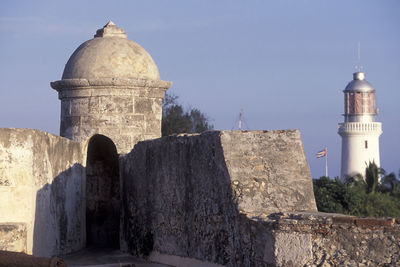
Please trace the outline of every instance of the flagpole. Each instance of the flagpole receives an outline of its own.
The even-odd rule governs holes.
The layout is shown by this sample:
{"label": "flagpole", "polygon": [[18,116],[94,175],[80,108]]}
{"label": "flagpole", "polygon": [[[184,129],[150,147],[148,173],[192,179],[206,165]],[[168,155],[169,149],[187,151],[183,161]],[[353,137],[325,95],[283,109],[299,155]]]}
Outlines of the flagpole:
{"label": "flagpole", "polygon": [[325,164],[326,162],[325,167],[325,176],[328,177],[328,158],[327,147],[325,147],[326,152],[325,159]]}

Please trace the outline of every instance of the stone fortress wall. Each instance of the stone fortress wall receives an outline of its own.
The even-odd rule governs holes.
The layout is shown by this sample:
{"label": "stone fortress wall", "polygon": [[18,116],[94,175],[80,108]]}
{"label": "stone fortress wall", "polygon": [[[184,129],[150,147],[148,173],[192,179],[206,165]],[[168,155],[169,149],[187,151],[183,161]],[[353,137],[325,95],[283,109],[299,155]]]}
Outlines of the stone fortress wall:
{"label": "stone fortress wall", "polygon": [[311,177],[300,134],[297,130],[279,131],[216,131],[195,135],[172,136],[138,143],[133,151],[125,156],[120,157],[121,177],[123,184],[123,219],[121,248],[137,255],[149,255],[150,259],[170,264],[181,262],[182,266],[193,264],[189,259],[196,259],[211,266],[326,266],[344,265],[349,266],[365,265],[374,266],[385,264],[398,265],[400,261],[400,219],[381,219],[359,218],[337,214],[318,213],[316,208]]}
{"label": "stone fortress wall", "polygon": [[[264,254],[270,235],[255,218],[283,210],[317,212],[313,195],[309,169],[302,145],[299,130],[287,131],[214,131],[196,135],[173,136],[138,143],[132,152],[120,158],[121,176],[123,183],[123,249],[138,254],[148,254],[155,260],[163,255],[172,255],[212,262],[224,265],[245,266],[258,260],[264,262]],[[295,172],[297,179],[292,179]]]}
{"label": "stone fortress wall", "polygon": [[400,265],[400,220],[392,218],[361,218],[337,214],[315,213],[279,213],[275,214],[271,214],[263,223],[274,236],[274,245],[272,251],[274,265],[281,266],[396,266]]}
{"label": "stone fortress wall", "polygon": [[[399,264],[400,238],[400,221],[396,219],[371,219],[316,212],[309,169],[298,130],[281,131],[214,131],[196,135],[171,136],[137,143],[131,153],[120,156],[121,205],[121,249],[159,262],[185,265],[194,263],[212,266],[289,266],[329,264],[333,265],[382,264]],[[86,244],[86,231],[85,194],[87,167],[86,162],[88,146],[36,130],[18,129],[0,129],[0,149],[3,159],[0,165],[1,181],[0,220],[1,250],[24,251],[39,256],[63,255],[84,248]]]}
{"label": "stone fortress wall", "polygon": [[82,150],[83,145],[68,139],[37,130],[25,129],[0,129],[0,246],[2,250],[20,251],[39,256],[49,256],[68,253],[84,247],[86,239],[84,226],[85,222],[84,190],[85,182],[85,173],[84,168],[86,157]]}
{"label": "stone fortress wall", "polygon": [[22,129],[0,129],[0,250],[21,251],[38,256],[64,255],[91,246],[110,244],[114,247],[158,262],[179,266],[257,266],[400,265],[400,221],[396,219],[369,219],[317,212],[313,191],[311,177],[299,130],[255,131],[212,131],[200,134],[170,136],[161,138],[161,106],[165,91],[172,83],[160,80],[157,67],[146,51],[137,44],[127,39],[124,31],[111,22],[96,32],[95,38],[83,43],[72,55],[64,71],[62,80],[51,83],[58,92],[61,103],[61,134],[73,140],[36,130]]}

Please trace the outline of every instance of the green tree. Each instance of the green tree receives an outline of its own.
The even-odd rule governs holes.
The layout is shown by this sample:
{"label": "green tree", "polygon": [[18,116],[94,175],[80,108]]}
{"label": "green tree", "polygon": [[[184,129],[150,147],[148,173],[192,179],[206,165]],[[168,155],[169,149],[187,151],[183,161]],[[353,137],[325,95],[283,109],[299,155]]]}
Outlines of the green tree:
{"label": "green tree", "polygon": [[400,217],[400,204],[398,199],[394,198],[387,193],[377,192],[373,194],[369,194],[364,204],[365,208],[365,212],[362,216],[375,217]]}
{"label": "green tree", "polygon": [[361,181],[354,184],[347,184],[345,189],[345,193],[344,200],[346,208],[344,212],[346,214],[357,216],[364,216],[365,212],[365,208],[364,204],[366,200],[367,196],[365,188],[365,184],[362,179],[362,183]]}
{"label": "green tree", "polygon": [[379,176],[382,172],[379,167],[374,163],[376,162],[369,162],[368,166],[366,168],[365,181],[367,185],[367,193],[374,193],[376,190],[378,186]]}
{"label": "green tree", "polygon": [[334,181],[327,177],[324,176],[319,179],[313,180],[313,184],[314,192],[315,197],[318,211],[324,212],[337,213],[344,213],[346,208],[342,206],[346,203],[344,202],[345,190],[345,186],[337,177]]}
{"label": "green tree", "polygon": [[383,191],[389,192],[393,192],[396,187],[399,183],[399,182],[396,178],[395,174],[393,172],[389,174],[384,176],[381,181],[381,187]]}
{"label": "green tree", "polygon": [[[327,177],[322,177],[316,180],[313,180],[314,190],[318,211],[337,213],[342,213],[350,215],[366,217],[400,217],[400,183],[392,172],[386,176],[383,169],[379,169],[375,163],[370,163],[366,169],[366,180],[360,175],[347,179],[346,183],[343,183],[337,178],[333,180]],[[384,175],[379,185],[379,175]]]}
{"label": "green tree", "polygon": [[400,184],[398,183],[391,192],[392,196],[398,199],[400,203]]}
{"label": "green tree", "polygon": [[203,131],[211,130],[213,129],[213,125],[210,125],[209,120],[201,111],[195,108],[194,108],[190,110],[191,128],[191,132],[198,133],[205,132]]}
{"label": "green tree", "polygon": [[177,102],[178,97],[167,93],[163,103],[162,131],[162,136],[167,136],[172,134],[187,133],[200,133],[209,130],[213,130],[213,125],[209,123],[209,118],[198,109],[194,108],[185,111],[181,104]]}

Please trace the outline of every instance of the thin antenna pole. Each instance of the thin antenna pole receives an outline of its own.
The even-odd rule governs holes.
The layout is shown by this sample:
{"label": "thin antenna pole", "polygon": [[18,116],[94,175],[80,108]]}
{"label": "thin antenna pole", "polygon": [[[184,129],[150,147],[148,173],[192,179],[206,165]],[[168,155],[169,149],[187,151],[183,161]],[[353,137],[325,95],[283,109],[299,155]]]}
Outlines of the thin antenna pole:
{"label": "thin antenna pole", "polygon": [[242,120],[243,110],[242,108],[239,115],[239,119],[238,126],[239,130],[242,130]]}
{"label": "thin antenna pole", "polygon": [[358,72],[362,71],[361,70],[360,55],[360,42],[358,42],[358,67],[357,65],[358,69]]}

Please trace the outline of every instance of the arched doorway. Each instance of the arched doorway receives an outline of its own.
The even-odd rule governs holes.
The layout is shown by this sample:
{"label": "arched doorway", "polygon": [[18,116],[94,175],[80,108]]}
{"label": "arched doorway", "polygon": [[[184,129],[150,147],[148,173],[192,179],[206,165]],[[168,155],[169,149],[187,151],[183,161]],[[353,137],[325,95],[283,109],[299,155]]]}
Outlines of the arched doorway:
{"label": "arched doorway", "polygon": [[88,247],[98,247],[119,248],[120,209],[120,193],[119,170],[118,156],[116,148],[111,139],[102,135],[95,135],[89,140],[86,170],[86,234]]}

